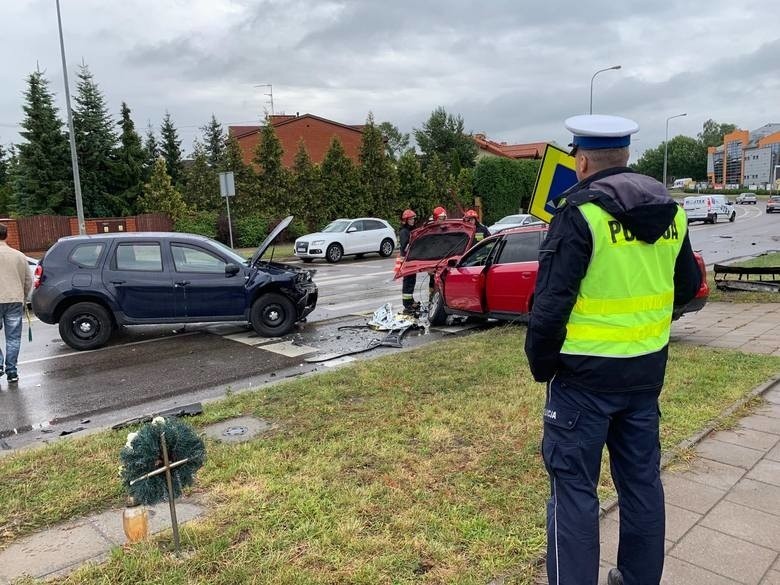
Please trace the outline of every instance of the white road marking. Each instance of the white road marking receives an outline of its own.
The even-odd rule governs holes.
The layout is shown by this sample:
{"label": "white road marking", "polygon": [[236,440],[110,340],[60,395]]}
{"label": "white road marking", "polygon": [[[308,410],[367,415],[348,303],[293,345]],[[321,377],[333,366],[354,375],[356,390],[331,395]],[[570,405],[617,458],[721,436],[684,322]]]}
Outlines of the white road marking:
{"label": "white road marking", "polygon": [[331,305],[318,305],[318,309],[330,311],[335,311],[353,308],[353,307],[372,305],[378,307],[389,301],[397,300],[397,295],[391,295],[393,296],[388,296],[370,299],[364,299]]}
{"label": "white road marking", "polygon": [[318,351],[317,348],[304,345],[296,345],[289,341],[277,343],[262,346],[259,349],[265,350],[288,357],[296,357]]}
{"label": "white road marking", "polygon": [[346,274],[319,279],[315,276],[313,280],[318,286],[322,284],[328,284],[334,282],[352,282],[360,280],[370,279],[376,276],[383,275],[387,275],[388,277],[392,277],[392,271],[385,270],[376,272],[364,274],[358,276],[354,275]]}
{"label": "white road marking", "polygon": [[345,356],[328,361],[323,364],[326,367],[335,367],[350,363],[356,361],[356,359],[350,356]]}
{"label": "white road marking", "polygon": [[254,346],[277,341],[282,338],[276,337],[271,338],[259,336],[255,331],[247,331],[246,332],[229,335],[224,335],[223,338],[229,340],[238,342],[247,345]]}

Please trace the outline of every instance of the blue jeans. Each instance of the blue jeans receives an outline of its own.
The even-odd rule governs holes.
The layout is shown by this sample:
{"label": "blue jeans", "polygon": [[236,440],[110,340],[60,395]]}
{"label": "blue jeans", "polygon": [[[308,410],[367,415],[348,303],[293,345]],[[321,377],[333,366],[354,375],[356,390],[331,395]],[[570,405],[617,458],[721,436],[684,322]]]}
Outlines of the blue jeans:
{"label": "blue jeans", "polygon": [[[23,325],[23,303],[0,303],[0,328],[5,330],[6,349],[5,362],[5,372],[8,374],[13,374],[17,372],[17,361],[20,349]],[[0,349],[0,371],[3,371],[3,354]]]}
{"label": "blue jeans", "polygon": [[551,497],[548,503],[548,549],[547,564],[549,583],[559,585],[596,585],[598,578],[599,556],[599,503],[596,490],[603,447],[607,446],[610,456],[611,473],[618,493],[620,520],[617,565],[628,585],[658,585],[663,570],[665,521],[663,490],[660,477],[660,460],[658,392],[604,393],[579,391],[556,379],[549,384],[544,416],[543,456],[551,484]]}

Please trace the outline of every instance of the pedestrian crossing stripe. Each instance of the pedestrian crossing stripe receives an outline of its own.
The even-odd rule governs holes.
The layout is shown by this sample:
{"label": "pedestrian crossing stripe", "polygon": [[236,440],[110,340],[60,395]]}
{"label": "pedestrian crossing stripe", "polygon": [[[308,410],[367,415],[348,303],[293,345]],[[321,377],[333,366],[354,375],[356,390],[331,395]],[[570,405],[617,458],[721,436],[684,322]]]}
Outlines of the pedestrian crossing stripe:
{"label": "pedestrian crossing stripe", "polygon": [[529,205],[529,213],[549,224],[556,209],[556,201],[564,191],[577,183],[575,160],[569,153],[556,146],[548,144],[545,150]]}

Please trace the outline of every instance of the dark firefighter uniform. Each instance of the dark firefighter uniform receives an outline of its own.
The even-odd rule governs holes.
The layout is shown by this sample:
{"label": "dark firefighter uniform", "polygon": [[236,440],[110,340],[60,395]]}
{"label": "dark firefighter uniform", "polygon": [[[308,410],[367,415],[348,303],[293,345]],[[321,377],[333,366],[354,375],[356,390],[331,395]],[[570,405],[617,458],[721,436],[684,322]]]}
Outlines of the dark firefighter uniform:
{"label": "dark firefighter uniform", "polygon": [[475,233],[475,241],[480,241],[485,238],[489,237],[491,235],[487,227],[477,220],[475,223],[476,230]]}
{"label": "dark firefighter uniform", "polygon": [[697,293],[701,276],[689,242],[685,215],[660,182],[622,167],[599,171],[571,188],[556,213],[540,252],[539,271],[525,348],[534,378],[547,384],[544,419],[543,459],[550,478],[551,496],[548,502],[548,543],[547,566],[549,582],[564,585],[597,585],[599,560],[599,504],[596,492],[603,446],[609,449],[612,476],[618,492],[621,525],[617,565],[627,585],[658,585],[663,569],[665,519],[663,490],[660,477],[659,409],[658,399],[664,380],[673,307],[686,305]]}
{"label": "dark firefighter uniform", "polygon": [[[413,296],[416,280],[416,273],[402,278],[402,302],[404,309],[411,309],[415,306]],[[402,258],[406,256],[408,249],[410,237],[413,228],[404,222],[399,231],[399,254]]]}

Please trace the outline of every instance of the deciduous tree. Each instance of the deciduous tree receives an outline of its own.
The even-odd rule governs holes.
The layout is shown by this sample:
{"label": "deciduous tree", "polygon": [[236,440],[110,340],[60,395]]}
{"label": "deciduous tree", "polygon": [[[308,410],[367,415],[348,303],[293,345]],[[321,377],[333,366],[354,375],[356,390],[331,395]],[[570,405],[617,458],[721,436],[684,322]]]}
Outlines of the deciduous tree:
{"label": "deciduous tree", "polygon": [[410,137],[409,133],[403,133],[394,125],[390,122],[386,121],[377,126],[381,133],[384,139],[385,150],[388,156],[393,160],[397,160],[409,149]]}
{"label": "deciduous tree", "polygon": [[719,123],[709,118],[703,125],[702,130],[697,137],[699,141],[705,148],[722,145],[724,135],[733,132],[737,128],[735,124],[725,123]]}
{"label": "deciduous tree", "polygon": [[444,108],[440,107],[435,110],[421,128],[414,130],[415,139],[422,153],[422,162],[425,170],[432,160],[435,153],[447,168],[449,174],[456,176],[460,169],[464,167],[469,168],[474,166],[478,149],[471,135],[465,132],[463,119],[460,115],[456,116],[448,115]]}
{"label": "deciduous tree", "polygon": [[180,192],[175,188],[167,171],[167,164],[164,158],[160,157],[156,162],[149,182],[144,185],[143,194],[139,200],[139,206],[142,211],[148,213],[167,213],[174,222],[180,219],[188,210]]}

